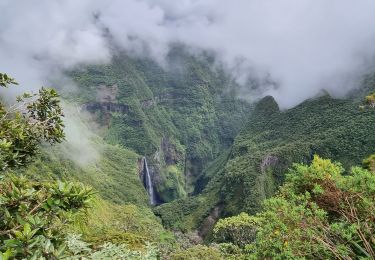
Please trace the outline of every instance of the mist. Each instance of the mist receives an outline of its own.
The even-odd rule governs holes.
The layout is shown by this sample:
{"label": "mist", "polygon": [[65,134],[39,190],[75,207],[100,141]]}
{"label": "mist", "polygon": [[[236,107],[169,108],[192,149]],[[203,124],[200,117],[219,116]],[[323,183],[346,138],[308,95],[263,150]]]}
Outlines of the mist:
{"label": "mist", "polygon": [[78,165],[82,167],[88,166],[100,160],[101,146],[100,137],[94,133],[92,124],[89,124],[90,119],[92,121],[92,116],[87,112],[83,111],[78,107],[64,102],[62,105],[64,112],[64,123],[65,127],[64,131],[65,135],[65,142],[63,142],[57,146],[60,151],[69,159],[73,161]]}
{"label": "mist", "polygon": [[[8,73],[18,79],[24,90],[34,90],[54,78],[62,75],[62,71],[73,68],[78,65],[105,63],[110,62],[114,46],[121,48],[135,55],[146,55],[163,64],[171,43],[183,43],[197,56],[202,49],[210,50],[217,54],[217,58],[243,87],[244,96],[251,99],[272,94],[283,108],[291,107],[310,97],[316,96],[323,88],[335,96],[341,97],[350,90],[357,87],[359,77],[372,68],[375,51],[375,17],[373,13],[375,2],[371,0],[352,1],[348,0],[239,0],[235,1],[207,0],[182,0],[178,1],[156,0],[67,0],[63,1],[53,0],[1,0],[0,5],[2,12],[0,19],[0,71]],[[253,77],[259,79],[260,84],[255,92],[247,88],[246,82]]]}

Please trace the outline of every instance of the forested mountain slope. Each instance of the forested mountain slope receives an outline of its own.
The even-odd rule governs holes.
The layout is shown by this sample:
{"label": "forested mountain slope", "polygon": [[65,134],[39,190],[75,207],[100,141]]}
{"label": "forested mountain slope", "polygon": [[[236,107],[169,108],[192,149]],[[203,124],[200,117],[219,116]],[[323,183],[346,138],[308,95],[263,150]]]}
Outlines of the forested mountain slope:
{"label": "forested mountain slope", "polygon": [[199,178],[204,167],[225,149],[229,147],[245,121],[251,108],[250,104],[237,98],[237,91],[239,87],[223,69],[216,65],[213,57],[208,54],[199,59],[189,54],[182,47],[178,46],[170,51],[164,68],[152,60],[131,57],[123,53],[117,55],[109,65],[92,66],[86,67],[69,72],[70,76],[74,79],[78,86],[78,91],[66,96],[70,101],[78,102],[83,110],[87,110],[95,117],[100,129],[99,133],[108,142],[121,145],[136,152],[141,156],[146,156],[160,203],[183,197],[194,192],[196,182]]}
{"label": "forested mountain slope", "polygon": [[33,181],[46,182],[62,181],[83,183],[93,188],[95,193],[95,199],[85,216],[83,223],[65,227],[68,232],[82,234],[84,240],[95,244],[99,244],[104,242],[125,243],[131,248],[135,249],[144,247],[146,241],[161,243],[166,240],[173,247],[173,236],[163,228],[161,222],[153,213],[149,204],[149,198],[140,178],[138,164],[140,156],[134,152],[125,148],[105,143],[99,136],[93,135],[86,127],[86,135],[91,137],[89,141],[92,148],[98,155],[85,162],[79,162],[80,156],[75,158],[70,154],[72,147],[66,143],[58,144],[52,147],[44,145],[40,153],[27,168],[16,169],[17,174],[22,174]]}
{"label": "forested mountain slope", "polygon": [[[327,95],[308,100],[293,108],[285,111],[280,111],[276,102],[272,97],[266,97],[259,101],[245,126],[236,138],[227,156],[225,153],[205,171],[207,186],[199,196],[162,205],[156,209],[156,214],[161,216],[164,224],[173,228],[192,229],[199,228],[202,235],[206,235],[213,223],[212,219],[216,219],[220,216],[230,216],[243,212],[255,213],[260,210],[262,201],[274,194],[278,187],[283,181],[285,172],[294,163],[309,163],[315,154],[341,162],[347,170],[350,166],[361,164],[362,160],[374,152],[375,142],[375,113],[373,109],[358,107],[363,103],[350,100],[335,99]],[[170,213],[173,208],[174,215]]]}
{"label": "forested mountain slope", "polygon": [[247,102],[237,98],[238,85],[218,66],[209,54],[200,59],[190,55],[178,46],[169,53],[167,67],[162,67],[152,60],[135,58],[122,53],[117,55],[109,65],[95,65],[82,67],[66,73],[77,83],[77,89],[72,92],[61,90],[70,110],[66,117],[76,116],[84,126],[74,130],[86,132],[85,139],[89,139],[90,145],[95,151],[82,151],[99,153],[96,157],[87,162],[80,162],[80,155],[70,154],[69,143],[50,147],[43,147],[42,152],[30,166],[16,171],[36,181],[55,180],[79,181],[91,186],[98,192],[98,202],[89,213],[89,229],[82,231],[85,239],[97,243],[103,241],[126,242],[132,247],[143,245],[145,241],[164,242],[170,247],[174,245],[174,239],[163,228],[150,209],[150,203],[143,179],[143,157],[146,157],[153,177],[152,181],[156,188],[159,203],[170,201],[200,192],[205,183],[202,177],[203,169],[224,150],[229,148],[253,107]]}
{"label": "forested mountain slope", "polygon": [[[16,170],[36,181],[56,180],[79,181],[91,186],[97,192],[96,203],[87,213],[88,222],[84,226],[74,225],[68,228],[80,233],[86,241],[96,244],[108,241],[127,244],[133,248],[143,248],[146,241],[154,242],[168,254],[185,243],[178,240],[168,230],[187,232],[197,231],[196,242],[202,238],[211,239],[212,230],[217,220],[223,217],[233,216],[243,212],[254,214],[260,211],[264,200],[273,196],[283,182],[286,173],[293,163],[309,164],[315,155],[341,162],[345,169],[361,164],[363,159],[374,153],[375,141],[375,110],[364,104],[364,97],[375,90],[375,86],[372,75],[365,76],[362,88],[350,93],[347,99],[334,99],[327,94],[307,100],[293,108],[281,111],[273,97],[267,96],[257,102],[255,106],[238,98],[239,86],[218,66],[209,54],[199,59],[176,47],[169,54],[165,67],[145,58],[135,58],[123,53],[118,54],[109,65],[96,65],[81,67],[67,73],[77,83],[77,90],[62,93],[69,106],[75,106],[76,116],[81,119],[90,144],[99,155],[87,162],[80,162],[80,158],[69,153],[69,144],[43,148],[42,152],[28,168]],[[156,207],[151,207],[146,178],[151,177],[150,181],[156,191],[157,200]]]}

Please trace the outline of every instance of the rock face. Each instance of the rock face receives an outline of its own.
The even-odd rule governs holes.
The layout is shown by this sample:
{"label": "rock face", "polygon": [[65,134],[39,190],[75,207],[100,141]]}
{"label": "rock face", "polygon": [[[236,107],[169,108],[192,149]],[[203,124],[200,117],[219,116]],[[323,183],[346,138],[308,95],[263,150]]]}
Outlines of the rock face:
{"label": "rock face", "polygon": [[222,207],[220,206],[216,206],[206,218],[202,223],[200,227],[198,232],[199,236],[203,238],[206,237],[213,228],[217,221],[220,217],[221,211],[222,211]]}
{"label": "rock face", "polygon": [[179,151],[174,143],[170,140],[168,136],[163,136],[161,140],[160,145],[156,152],[146,158],[144,157],[138,161],[138,169],[139,177],[148,193],[151,205],[157,205],[174,200],[175,199],[181,198],[186,196],[185,187],[185,181],[182,166],[178,164],[184,161],[184,155]]}
{"label": "rock face", "polygon": [[86,110],[89,112],[94,113],[98,111],[100,111],[106,113],[115,112],[122,113],[124,114],[129,112],[129,106],[124,104],[120,104],[109,102],[89,102],[91,103],[87,103],[82,106],[82,109]]}
{"label": "rock face", "polygon": [[108,123],[111,117],[111,113],[118,113],[125,114],[129,113],[130,107],[126,104],[116,102],[117,96],[118,88],[116,84],[111,86],[101,85],[98,86],[97,89],[96,101],[89,102],[82,105],[81,109],[85,110],[93,114],[99,112],[103,118],[105,123]]}
{"label": "rock face", "polygon": [[267,168],[276,166],[279,162],[279,158],[275,156],[269,155],[267,155],[262,161],[260,165],[260,169],[262,174],[264,174],[266,172]]}
{"label": "rock face", "polygon": [[183,169],[184,167],[184,156],[183,152],[178,150],[175,144],[170,139],[168,136],[164,135],[161,139],[160,145],[156,152],[153,155],[149,163],[154,175],[153,179],[155,184],[156,189],[156,193],[159,199],[159,203],[167,202],[183,197],[185,197],[186,193],[185,186],[185,178]]}
{"label": "rock face", "polygon": [[97,96],[96,98],[97,102],[115,102],[116,100],[117,95],[118,91],[118,86],[115,84],[111,86],[101,85],[99,85],[97,89]]}
{"label": "rock face", "polygon": [[178,162],[183,160],[183,155],[179,154],[179,153],[177,150],[176,145],[171,142],[170,141],[168,136],[163,136],[162,140],[161,141],[161,149],[164,155],[164,160],[167,165],[172,165],[178,163]]}
{"label": "rock face", "polygon": [[151,99],[148,99],[140,101],[142,107],[145,108],[149,108],[155,105],[156,104],[155,100]]}
{"label": "rock face", "polygon": [[143,108],[149,108],[155,106],[153,105],[162,104],[174,103],[176,100],[184,98],[184,97],[176,93],[172,92],[166,92],[153,97],[153,98],[142,100],[141,99],[140,103]]}

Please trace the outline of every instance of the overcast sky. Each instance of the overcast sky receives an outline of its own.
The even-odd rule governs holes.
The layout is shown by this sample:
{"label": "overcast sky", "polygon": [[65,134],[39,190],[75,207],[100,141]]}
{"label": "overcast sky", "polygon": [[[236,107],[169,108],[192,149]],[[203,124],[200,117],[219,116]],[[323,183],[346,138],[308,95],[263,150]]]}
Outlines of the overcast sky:
{"label": "overcast sky", "polygon": [[110,61],[111,53],[104,29],[108,29],[115,43],[127,50],[139,55],[143,54],[146,45],[150,56],[162,64],[170,42],[180,42],[198,49],[213,49],[227,68],[232,70],[240,83],[248,76],[250,71],[260,76],[269,74],[281,86],[276,90],[271,90],[265,87],[264,95],[270,94],[274,95],[282,107],[290,107],[309,97],[316,95],[323,88],[336,95],[341,95],[357,84],[352,80],[363,73],[371,63],[375,52],[375,0],[226,0],[45,0],[0,0],[0,71],[7,72],[18,79],[21,83],[31,88],[41,85],[63,69],[71,68],[78,64],[104,63]]}

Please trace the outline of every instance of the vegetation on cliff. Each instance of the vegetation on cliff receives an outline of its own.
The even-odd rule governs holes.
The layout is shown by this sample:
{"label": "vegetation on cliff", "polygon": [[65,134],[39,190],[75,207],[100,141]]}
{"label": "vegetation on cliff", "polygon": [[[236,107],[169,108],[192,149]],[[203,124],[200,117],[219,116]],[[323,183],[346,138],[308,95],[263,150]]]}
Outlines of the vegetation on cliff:
{"label": "vegetation on cliff", "polygon": [[[90,143],[99,155],[93,161],[81,162],[70,153],[70,148],[60,143],[64,138],[62,114],[57,92],[44,88],[36,95],[24,95],[18,99],[20,107],[1,105],[0,160],[3,176],[0,182],[0,202],[3,207],[0,215],[2,228],[0,249],[3,258],[40,256],[45,258],[88,259],[114,258],[153,259],[160,257],[171,259],[186,259],[339,258],[374,257],[374,169],[375,111],[370,100],[375,86],[368,84],[356,94],[362,96],[361,101],[352,94],[349,99],[336,99],[326,95],[307,100],[293,108],[282,111],[274,99],[268,95],[253,106],[236,98],[237,85],[207,56],[199,60],[177,47],[168,55],[169,68],[163,68],[148,59],[138,59],[121,53],[108,65],[88,66],[69,72],[78,85],[77,93],[63,93],[69,103],[77,101],[80,105],[77,110]],[[146,156],[161,205],[150,207],[148,195],[142,182],[142,156]],[[16,82],[5,74],[0,74],[0,85],[6,86]],[[321,159],[318,155],[338,162]]]}
{"label": "vegetation on cliff", "polygon": [[[24,167],[35,159],[43,141],[47,141],[53,144],[62,141],[64,137],[62,119],[62,113],[57,94],[54,90],[42,88],[37,95],[24,94],[16,100],[22,105],[7,108],[1,103],[1,163],[2,167],[0,183],[0,253],[1,259],[19,258],[38,259],[80,259],[84,257],[91,259],[101,259],[105,257],[143,259],[156,259],[157,253],[156,249],[145,241],[155,241],[165,233],[165,239],[168,235],[149,210],[140,208],[134,205],[115,205],[99,198],[92,188],[77,182],[64,182],[57,180],[66,177],[73,179],[70,175],[63,176],[58,174],[65,170],[61,164],[58,172],[53,165],[26,170],[30,178],[20,175],[20,167]],[[5,87],[16,82],[5,74],[0,74],[0,85]],[[51,178],[47,182],[48,177],[42,175],[48,173],[47,169],[54,169],[55,178]],[[135,247],[133,250],[129,249],[129,245]],[[70,235],[74,233],[79,233],[82,235]],[[169,243],[173,243],[172,237]],[[139,251],[134,251],[136,247]]]}
{"label": "vegetation on cliff", "polygon": [[231,243],[235,246],[240,248],[240,256],[258,259],[286,259],[290,258],[297,259],[357,259],[361,258],[370,259],[375,257],[375,227],[374,223],[375,211],[375,174],[359,167],[354,167],[348,172],[344,173],[344,168],[338,163],[333,163],[329,160],[325,160],[315,156],[310,166],[296,163],[286,176],[286,180],[277,195],[264,201],[263,209],[253,217],[243,213],[238,216],[220,220],[215,227],[215,236],[217,241]]}
{"label": "vegetation on cliff", "polygon": [[168,55],[165,69],[154,61],[146,58],[134,58],[123,53],[117,55],[110,65],[90,66],[75,70],[69,73],[78,85],[78,91],[70,95],[65,95],[68,99],[79,103],[85,109],[92,113],[101,127],[100,135],[107,141],[113,144],[120,144],[124,147],[132,150],[141,155],[147,156],[148,162],[155,174],[154,182],[161,201],[166,202],[194,193],[197,180],[201,177],[202,170],[207,164],[219,155],[222,150],[229,147],[245,121],[251,108],[250,104],[237,98],[236,94],[239,87],[224,70],[216,65],[213,57],[209,55],[198,58],[191,55],[182,46],[175,46]]}
{"label": "vegetation on cliff", "polygon": [[[263,200],[272,196],[285,178],[285,173],[293,163],[310,163],[315,154],[341,162],[346,170],[355,165],[360,165],[362,160],[374,152],[375,136],[375,111],[371,109],[360,110],[357,103],[350,100],[341,100],[332,98],[328,96],[322,96],[302,103],[294,108],[284,111],[279,111],[277,104],[272,97],[267,97],[260,101],[251,115],[248,122],[236,138],[228,156],[222,157],[207,169],[204,174],[209,180],[207,185],[198,196],[172,202],[171,205],[162,205],[156,209],[155,213],[161,217],[165,225],[169,227],[178,227],[189,230],[199,229],[209,215],[218,205],[221,209],[221,216],[231,216],[244,212],[254,214],[260,210]],[[171,207],[176,212],[183,210],[183,214],[169,214]]]}

